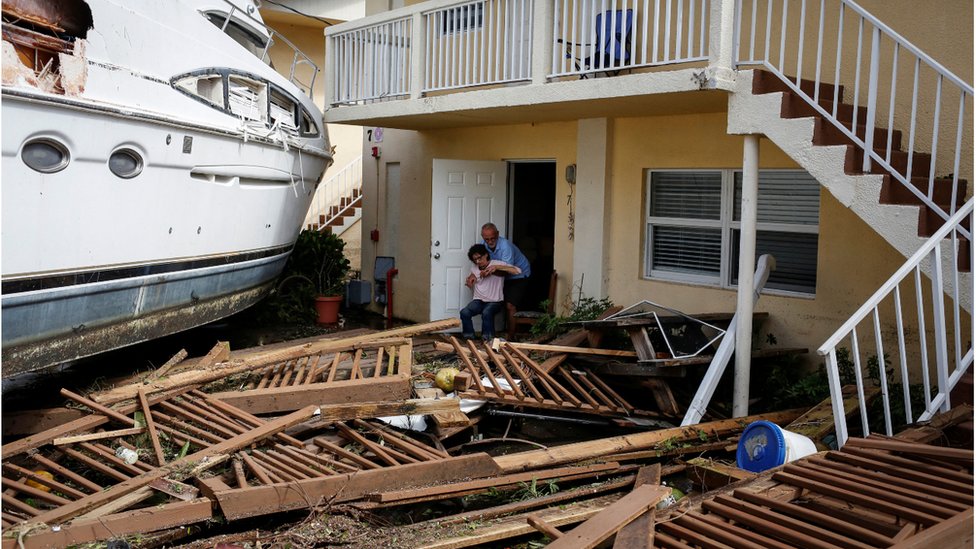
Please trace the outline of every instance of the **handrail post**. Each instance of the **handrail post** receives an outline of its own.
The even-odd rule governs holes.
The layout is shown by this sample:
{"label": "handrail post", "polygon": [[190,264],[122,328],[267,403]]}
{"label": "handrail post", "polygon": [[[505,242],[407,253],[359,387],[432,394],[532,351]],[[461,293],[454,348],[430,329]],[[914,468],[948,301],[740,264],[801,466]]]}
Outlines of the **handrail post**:
{"label": "handrail post", "polygon": [[868,90],[866,119],[865,121],[864,152],[862,164],[862,170],[866,173],[870,173],[871,161],[870,154],[873,152],[874,128],[878,87],[880,55],[880,40],[881,30],[875,25],[872,34]]}
{"label": "handrail post", "polygon": [[323,111],[327,110],[336,103],[336,87],[339,81],[336,71],[337,54],[336,49],[337,40],[323,31],[325,43],[325,55],[323,65]]}
{"label": "handrail post", "polygon": [[832,347],[825,359],[827,363],[826,368],[827,375],[835,426],[835,435],[838,449],[842,448],[846,442],[848,438],[844,400],[839,375],[836,353],[836,349]]}
{"label": "handrail post", "polygon": [[532,84],[545,84],[547,80],[547,75],[551,66],[555,37],[553,20],[554,8],[554,0],[533,0],[532,42],[531,53],[532,58],[531,65],[531,78]]}
{"label": "handrail post", "polygon": [[935,351],[936,372],[939,394],[944,394],[945,398],[940,408],[943,412],[947,412],[950,406],[949,399],[948,346],[946,331],[946,323],[942,269],[941,246],[934,246],[929,256],[932,269],[931,281],[932,297],[932,308]]}
{"label": "handrail post", "polygon": [[410,99],[419,99],[422,97],[424,82],[424,78],[427,68],[425,62],[427,45],[425,40],[426,32],[423,13],[418,12],[413,14],[411,20],[410,65]]}

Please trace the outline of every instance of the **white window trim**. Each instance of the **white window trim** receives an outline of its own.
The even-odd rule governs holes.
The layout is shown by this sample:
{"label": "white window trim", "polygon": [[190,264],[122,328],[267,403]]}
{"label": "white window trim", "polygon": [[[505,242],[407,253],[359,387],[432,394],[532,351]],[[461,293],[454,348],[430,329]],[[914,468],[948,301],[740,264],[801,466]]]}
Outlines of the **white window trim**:
{"label": "white window trim", "polygon": [[[643,260],[642,279],[715,287],[723,289],[737,289],[738,285],[730,282],[733,269],[737,269],[738,265],[731,265],[732,245],[732,231],[741,229],[741,221],[734,221],[734,212],[735,172],[741,172],[742,168],[729,168],[719,169],[710,168],[706,169],[660,169],[646,170],[644,185],[644,199],[642,204],[645,228],[642,249]],[[721,230],[719,274],[715,276],[652,269],[651,248],[653,241],[653,231],[655,226],[689,227],[688,218],[654,217],[650,215],[650,190],[653,173],[721,173],[721,204],[719,220],[695,220],[695,226],[705,228],[717,228]],[[757,222],[756,232],[762,231],[813,234],[819,235],[819,222],[815,225],[808,225],[765,222]],[[764,288],[762,294],[811,299],[816,298],[816,290],[810,293],[791,290]],[[760,173],[765,171],[782,172],[808,173],[801,169],[762,169]]]}

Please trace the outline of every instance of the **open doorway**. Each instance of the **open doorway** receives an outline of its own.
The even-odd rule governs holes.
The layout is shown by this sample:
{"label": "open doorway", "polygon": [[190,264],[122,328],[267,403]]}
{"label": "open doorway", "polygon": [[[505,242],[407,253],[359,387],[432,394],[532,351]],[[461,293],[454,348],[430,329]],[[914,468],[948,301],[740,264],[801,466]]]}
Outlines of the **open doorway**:
{"label": "open doorway", "polygon": [[550,277],[554,263],[554,240],[556,181],[556,163],[552,161],[524,161],[509,163],[510,202],[509,200],[510,238],[529,260],[532,272],[528,294],[524,303],[528,310],[542,310],[539,304],[548,298]]}

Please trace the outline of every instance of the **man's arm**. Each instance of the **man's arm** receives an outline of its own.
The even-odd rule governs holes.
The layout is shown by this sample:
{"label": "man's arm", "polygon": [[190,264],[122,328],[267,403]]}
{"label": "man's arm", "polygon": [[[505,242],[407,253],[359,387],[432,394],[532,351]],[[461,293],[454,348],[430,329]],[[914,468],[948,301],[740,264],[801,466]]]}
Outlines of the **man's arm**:
{"label": "man's arm", "polygon": [[481,272],[482,276],[487,276],[493,274],[500,276],[504,276],[509,274],[516,275],[522,273],[521,269],[513,265],[500,261],[494,260]]}

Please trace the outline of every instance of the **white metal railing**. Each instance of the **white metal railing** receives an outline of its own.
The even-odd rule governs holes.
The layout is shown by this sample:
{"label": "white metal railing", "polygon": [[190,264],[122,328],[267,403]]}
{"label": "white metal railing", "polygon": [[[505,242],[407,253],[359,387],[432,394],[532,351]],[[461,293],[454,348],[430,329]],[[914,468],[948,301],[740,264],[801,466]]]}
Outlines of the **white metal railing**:
{"label": "white metal railing", "polygon": [[329,53],[334,62],[332,83],[333,89],[333,104],[344,104],[392,99],[410,95],[411,51],[410,45],[413,22],[409,16],[358,28],[331,36]]}
{"label": "white metal railing", "polygon": [[[964,223],[972,226],[974,200],[970,199],[840,328],[817,351],[825,358],[838,446],[843,446],[849,436],[841,385],[838,349],[849,337],[851,365],[860,405],[861,432],[864,437],[872,431],[865,394],[865,370],[867,353],[874,350],[875,374],[880,390],[885,433],[892,436],[894,422],[902,419],[892,417],[892,398],[902,397],[905,424],[929,419],[934,413],[950,409],[949,393],[973,362],[973,298],[972,275],[961,275],[958,249],[972,244],[960,235]],[[926,410],[914,414],[909,387],[913,380],[921,381]],[[889,389],[896,380],[887,378],[886,365],[889,361],[897,369],[902,388],[902,395],[891,395]],[[862,343],[857,330],[863,323],[868,325],[862,332],[873,333],[873,349]],[[927,261],[931,269],[928,293],[923,282],[922,266]],[[909,314],[904,313],[902,287],[915,295],[914,303],[908,296]],[[968,252],[970,273],[974,272],[973,259],[976,255],[971,248]],[[935,370],[936,390],[933,395],[930,366]],[[948,247],[951,257],[943,258],[943,247]],[[889,318],[894,314],[893,334]],[[969,333],[963,338],[963,329],[968,326]],[[882,315],[888,323],[882,326]]]}
{"label": "white metal railing", "polygon": [[598,73],[612,75],[622,70],[692,62],[708,62],[713,0],[433,0],[326,29],[329,50],[327,71],[331,78],[328,105],[348,105],[420,97],[426,94],[489,86],[546,83],[547,79],[577,76],[584,77]]}
{"label": "white metal railing", "polygon": [[532,0],[477,0],[424,12],[423,16],[425,44],[423,92],[464,88],[477,85],[510,83],[529,80],[531,76],[533,11]]}
{"label": "white metal railing", "polygon": [[[268,35],[268,39],[259,55],[255,53],[263,62],[271,64],[269,50],[274,44],[279,43],[292,52],[292,58],[288,76],[290,82],[302,90],[307,96],[312,97],[314,84],[319,68],[307,55],[283,35],[228,0],[224,0],[228,7],[228,11],[221,26],[222,31],[227,32],[229,26],[236,15],[240,19],[245,19],[249,24],[264,30]],[[300,80],[298,68],[302,66],[308,66],[311,71],[311,77],[307,83]]]}
{"label": "white metal railing", "polygon": [[[946,221],[965,200],[965,187],[960,184],[960,171],[971,173],[972,121],[966,110],[972,108],[973,88],[851,0],[736,0],[737,65],[760,65],[771,71],[863,150],[861,169],[870,172],[872,161]],[[849,113],[840,109],[844,100],[854,107]],[[907,140],[894,128],[908,128]],[[841,89],[840,82],[853,82],[853,87]],[[970,238],[969,228],[960,228],[963,237]],[[812,81],[813,85],[800,85],[803,78]],[[826,80],[838,86],[822,86]]]}
{"label": "white metal railing", "polygon": [[[303,226],[315,225],[326,226],[344,209],[343,199],[348,203],[361,195],[362,181],[362,156],[360,155],[317,187],[314,195]],[[320,223],[320,218],[323,214],[326,218],[324,224]]]}
{"label": "white metal railing", "polygon": [[626,69],[708,60],[710,0],[555,0],[553,29],[556,46],[552,54],[551,77],[581,75]]}

